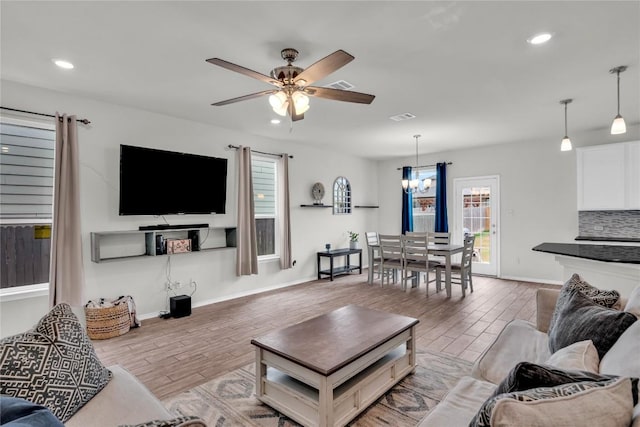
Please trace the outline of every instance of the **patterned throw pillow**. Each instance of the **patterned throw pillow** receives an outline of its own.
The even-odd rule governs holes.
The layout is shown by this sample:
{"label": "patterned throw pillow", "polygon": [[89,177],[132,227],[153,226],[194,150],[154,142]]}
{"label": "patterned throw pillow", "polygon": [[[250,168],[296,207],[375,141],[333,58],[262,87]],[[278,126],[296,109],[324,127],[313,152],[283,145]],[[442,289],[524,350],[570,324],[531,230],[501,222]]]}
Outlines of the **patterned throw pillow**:
{"label": "patterned throw pillow", "polygon": [[104,387],[111,380],[112,373],[101,364],[85,331],[68,304],[59,304],[40,320],[35,328],[24,333],[5,338],[0,341],[0,393],[13,397],[18,397],[49,408],[56,417],[65,422]]}
{"label": "patterned throw pillow", "polygon": [[548,334],[549,338],[549,348],[552,354],[562,348],[579,341],[591,340],[596,348],[600,359],[604,356],[626,329],[638,319],[634,314],[603,307],[595,303],[576,289],[568,290],[564,290],[560,293],[566,297],[557,302],[555,310],[556,321],[552,324]]}
{"label": "patterned throw pillow", "polygon": [[[608,381],[618,378],[617,376],[594,373],[586,371],[563,370],[544,365],[540,365],[528,362],[519,362],[512,370],[502,382],[497,387],[492,397],[498,396],[499,394],[523,391],[543,387],[553,387],[565,384],[580,382]],[[632,378],[633,390],[633,397],[634,405],[638,403],[638,392],[637,388],[638,378]]]}
{"label": "patterned throw pillow", "polygon": [[523,391],[501,394],[487,399],[469,425],[469,427],[488,427],[492,425],[525,425],[529,426],[554,425],[578,425],[617,426],[630,424],[633,406],[631,388],[638,386],[628,378],[617,378],[612,380],[569,383],[553,387],[542,387]]}
{"label": "patterned throw pillow", "polygon": [[574,273],[569,280],[566,281],[562,287],[557,301],[556,306],[549,325],[549,329],[551,329],[557,320],[557,307],[564,305],[570,291],[576,289],[595,303],[604,307],[611,308],[620,308],[620,295],[618,291],[614,290],[603,290],[591,285],[580,277],[578,274]]}

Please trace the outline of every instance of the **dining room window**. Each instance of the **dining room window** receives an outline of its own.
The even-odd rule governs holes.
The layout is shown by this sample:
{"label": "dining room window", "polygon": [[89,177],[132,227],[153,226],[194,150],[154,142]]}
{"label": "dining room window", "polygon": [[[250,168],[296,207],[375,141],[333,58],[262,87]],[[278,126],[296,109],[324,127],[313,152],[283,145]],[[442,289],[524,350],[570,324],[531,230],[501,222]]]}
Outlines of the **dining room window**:
{"label": "dining room window", "polygon": [[413,222],[413,231],[420,232],[433,232],[435,224],[436,192],[437,175],[435,166],[426,168],[412,169],[412,175],[413,179],[417,179],[421,182],[426,179],[431,179],[430,185],[425,188],[420,186],[421,190],[414,193],[412,198],[413,204],[412,208]]}
{"label": "dining room window", "polygon": [[258,258],[263,259],[272,258],[278,256],[278,249],[276,236],[277,230],[277,180],[277,160],[269,157],[252,154],[252,178],[253,182],[255,215]]}

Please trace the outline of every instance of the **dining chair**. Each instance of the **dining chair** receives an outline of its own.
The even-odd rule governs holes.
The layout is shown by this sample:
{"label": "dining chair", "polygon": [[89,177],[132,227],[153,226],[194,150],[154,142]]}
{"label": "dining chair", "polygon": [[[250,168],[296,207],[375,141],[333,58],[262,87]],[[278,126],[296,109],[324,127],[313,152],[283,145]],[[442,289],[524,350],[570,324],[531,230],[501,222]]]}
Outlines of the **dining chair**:
{"label": "dining chair", "polygon": [[[466,235],[464,239],[462,255],[460,263],[451,263],[451,283],[461,285],[463,298],[465,296],[467,285],[470,289],[470,292],[473,292],[472,275],[472,265],[475,237],[474,235]],[[437,276],[441,276],[445,266],[441,265],[437,267]]]}
{"label": "dining chair", "polygon": [[385,278],[387,279],[387,284],[389,284],[391,276],[393,278],[393,282],[396,283],[397,271],[402,271],[403,265],[403,256],[402,239],[401,235],[388,235],[378,234],[381,262],[380,268],[381,274],[381,285],[384,286]]}
{"label": "dining chair", "polygon": [[[429,239],[426,233],[419,234],[415,233],[407,233],[402,237],[403,243],[402,245],[404,254],[403,262],[403,276],[402,281],[403,289],[407,290],[407,283],[409,279],[414,279],[414,286],[419,286],[420,273],[425,273],[426,292],[428,297],[428,286],[431,281],[436,281],[439,289],[440,275],[437,274],[437,267],[441,264],[430,261],[428,250]],[[429,272],[435,271],[436,275],[435,280],[429,280]],[[409,275],[410,271],[415,274]]]}
{"label": "dining chair", "polygon": [[[446,244],[446,245],[450,244],[450,232],[428,232],[429,239],[430,243],[435,244]],[[446,261],[443,256],[435,255],[431,257],[431,261],[438,262],[444,265]]]}
{"label": "dining chair", "polygon": [[379,238],[378,233],[374,231],[365,232],[368,254],[369,258],[368,279],[368,283],[371,284],[373,283],[373,275],[375,270],[378,279],[381,277],[381,263],[382,259],[380,255]]}

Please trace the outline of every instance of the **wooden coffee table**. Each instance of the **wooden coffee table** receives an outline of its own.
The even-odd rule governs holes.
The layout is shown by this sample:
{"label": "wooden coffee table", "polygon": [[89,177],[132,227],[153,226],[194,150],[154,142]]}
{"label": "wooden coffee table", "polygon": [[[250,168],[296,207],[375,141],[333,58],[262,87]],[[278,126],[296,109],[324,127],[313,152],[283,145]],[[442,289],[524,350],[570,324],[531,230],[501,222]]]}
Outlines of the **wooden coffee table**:
{"label": "wooden coffee table", "polygon": [[407,375],[415,370],[415,328],[419,320],[405,316],[374,310],[353,305],[349,305],[336,310],[252,340],[252,344],[256,347],[256,395],[258,399],[305,426],[341,426],[346,424]]}

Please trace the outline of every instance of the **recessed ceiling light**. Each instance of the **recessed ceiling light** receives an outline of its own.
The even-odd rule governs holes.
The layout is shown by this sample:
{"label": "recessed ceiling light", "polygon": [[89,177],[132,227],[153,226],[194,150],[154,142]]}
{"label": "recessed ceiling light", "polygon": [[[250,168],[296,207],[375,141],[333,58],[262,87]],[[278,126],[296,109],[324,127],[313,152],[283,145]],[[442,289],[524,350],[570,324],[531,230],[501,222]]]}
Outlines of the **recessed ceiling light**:
{"label": "recessed ceiling light", "polygon": [[269,122],[272,124],[279,124],[282,122],[278,119],[273,119]]}
{"label": "recessed ceiling light", "polygon": [[73,69],[74,67],[74,65],[68,61],[60,59],[53,59],[54,64],[61,68],[66,69]]}
{"label": "recessed ceiling light", "polygon": [[528,39],[527,40],[528,43],[535,45],[543,44],[547,42],[552,38],[552,34],[550,33],[544,32],[546,33],[540,33],[533,36]]}

